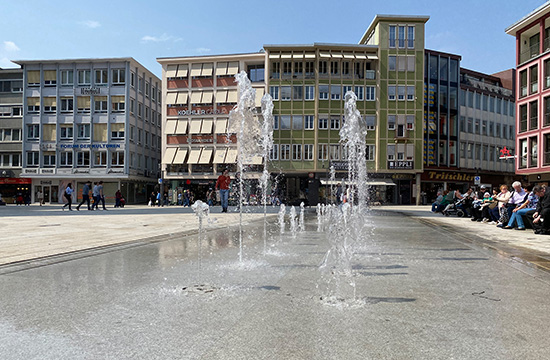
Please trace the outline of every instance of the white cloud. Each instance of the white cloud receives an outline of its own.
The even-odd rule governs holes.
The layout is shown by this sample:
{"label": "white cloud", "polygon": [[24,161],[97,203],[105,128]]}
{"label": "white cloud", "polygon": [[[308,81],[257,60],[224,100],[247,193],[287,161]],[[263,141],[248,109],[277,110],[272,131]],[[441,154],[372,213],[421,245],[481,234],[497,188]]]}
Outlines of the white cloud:
{"label": "white cloud", "polygon": [[101,25],[102,24],[97,21],[90,20],[86,21],[80,22],[80,24],[92,29],[100,27]]}
{"label": "white cloud", "polygon": [[175,42],[183,40],[181,38],[177,38],[173,36],[164,33],[160,36],[155,36],[147,35],[142,37],[141,40],[143,42],[162,42],[171,41]]}
{"label": "white cloud", "polygon": [[16,52],[20,50],[20,49],[14,42],[10,41],[4,41],[4,50],[7,52]]}
{"label": "white cloud", "polygon": [[0,57],[0,68],[15,68],[19,66],[13,63],[6,57]]}
{"label": "white cloud", "polygon": [[208,53],[212,50],[208,48],[204,48],[202,47],[200,48],[195,49],[195,50],[197,53],[202,54]]}

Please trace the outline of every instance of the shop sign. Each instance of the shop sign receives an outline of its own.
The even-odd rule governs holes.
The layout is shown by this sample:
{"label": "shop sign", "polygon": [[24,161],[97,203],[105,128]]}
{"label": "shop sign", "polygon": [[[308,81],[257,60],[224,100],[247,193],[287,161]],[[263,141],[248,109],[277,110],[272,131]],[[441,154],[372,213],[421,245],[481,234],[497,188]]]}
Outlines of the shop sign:
{"label": "shop sign", "polygon": [[32,184],[32,179],[28,178],[0,178],[0,185],[9,185],[28,184]]}
{"label": "shop sign", "polygon": [[52,183],[52,181],[40,181],[40,184],[43,185],[51,185]]}
{"label": "shop sign", "polygon": [[331,161],[330,163],[330,167],[334,167],[334,170],[338,171],[339,170],[343,170],[347,171],[349,166],[347,161]]}
{"label": "shop sign", "polygon": [[192,110],[187,108],[187,109],[178,110],[178,115],[181,116],[194,116],[215,115],[219,115],[228,114],[227,110],[224,108],[219,109],[207,108],[204,109],[200,108],[196,109],[192,109]]}
{"label": "shop sign", "polygon": [[443,181],[451,180],[452,181],[456,181],[473,182],[475,178],[475,175],[463,173],[451,172],[447,172],[427,171],[428,180]]}
{"label": "shop sign", "polygon": [[388,161],[388,169],[405,170],[412,170],[414,167],[414,161]]}
{"label": "shop sign", "polygon": [[199,137],[194,137],[188,138],[188,142],[192,144],[211,143],[213,143],[213,136],[203,136]]}
{"label": "shop sign", "polygon": [[80,88],[80,95],[100,95],[101,93],[101,88],[97,87],[92,87],[90,88]]}
{"label": "shop sign", "polygon": [[58,144],[57,148],[62,149],[113,149],[121,148],[121,144]]}

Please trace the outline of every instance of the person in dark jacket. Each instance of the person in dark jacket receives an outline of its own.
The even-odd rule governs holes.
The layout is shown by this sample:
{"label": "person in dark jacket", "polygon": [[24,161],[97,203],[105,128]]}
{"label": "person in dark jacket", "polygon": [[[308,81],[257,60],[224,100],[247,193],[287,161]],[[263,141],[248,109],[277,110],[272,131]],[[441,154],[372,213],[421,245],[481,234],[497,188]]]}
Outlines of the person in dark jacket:
{"label": "person in dark jacket", "polygon": [[547,234],[549,230],[550,226],[550,194],[546,194],[546,187],[543,186],[540,193],[539,201],[536,208],[535,212],[533,215],[533,226],[535,230],[535,234]]}

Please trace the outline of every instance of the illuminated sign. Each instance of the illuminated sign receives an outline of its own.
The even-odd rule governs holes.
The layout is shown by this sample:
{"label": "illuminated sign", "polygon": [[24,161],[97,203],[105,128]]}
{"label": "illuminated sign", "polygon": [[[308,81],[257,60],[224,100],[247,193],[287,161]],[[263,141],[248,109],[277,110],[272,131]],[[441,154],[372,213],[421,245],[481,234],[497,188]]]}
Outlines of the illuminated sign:
{"label": "illuminated sign", "polygon": [[388,169],[406,170],[410,170],[414,168],[414,161],[388,161]]}
{"label": "illuminated sign", "polygon": [[225,108],[217,109],[210,108],[204,109],[202,109],[198,108],[200,109],[194,109],[192,110],[188,109],[178,110],[177,115],[182,116],[213,115],[217,115],[228,114],[227,110]]}

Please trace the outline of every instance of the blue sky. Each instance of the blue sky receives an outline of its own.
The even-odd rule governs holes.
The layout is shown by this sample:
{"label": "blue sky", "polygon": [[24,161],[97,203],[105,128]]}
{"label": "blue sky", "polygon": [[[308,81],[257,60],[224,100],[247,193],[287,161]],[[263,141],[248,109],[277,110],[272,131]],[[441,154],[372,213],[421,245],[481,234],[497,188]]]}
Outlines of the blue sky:
{"label": "blue sky", "polygon": [[426,48],[462,55],[462,66],[486,73],[493,73],[514,67],[515,51],[515,40],[503,30],[545,2],[541,0],[473,0],[451,1],[420,0],[362,1],[352,0],[339,2],[326,0],[310,1],[289,0],[275,1],[212,0],[208,1],[169,0],[165,1],[36,1],[14,1],[0,0],[2,23],[0,34],[0,68],[15,67],[9,60],[20,60],[115,57],[133,57],[160,77],[161,69],[155,58],[163,57],[252,52],[259,51],[264,44],[310,44],[314,42],[337,43],[357,43],[376,14],[429,15],[430,19],[426,26]]}

